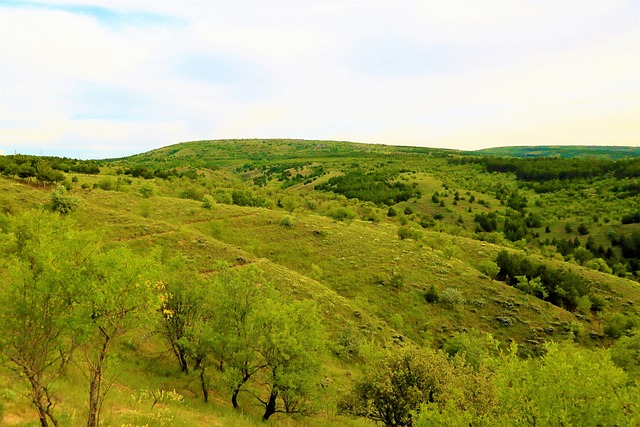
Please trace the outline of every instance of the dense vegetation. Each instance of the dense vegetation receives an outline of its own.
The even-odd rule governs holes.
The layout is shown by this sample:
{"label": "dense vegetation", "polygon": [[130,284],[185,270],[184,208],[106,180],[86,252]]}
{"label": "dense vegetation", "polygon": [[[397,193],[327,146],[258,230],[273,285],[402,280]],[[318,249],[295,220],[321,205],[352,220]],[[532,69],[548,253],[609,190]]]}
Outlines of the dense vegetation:
{"label": "dense vegetation", "polygon": [[262,420],[279,425],[495,426],[526,425],[637,425],[640,421],[638,381],[640,373],[640,201],[638,197],[638,158],[504,159],[452,151],[320,141],[272,140],[186,142],[128,158],[90,161],[19,155],[0,157],[0,361],[0,423],[12,425],[70,426],[81,425],[260,425]]}

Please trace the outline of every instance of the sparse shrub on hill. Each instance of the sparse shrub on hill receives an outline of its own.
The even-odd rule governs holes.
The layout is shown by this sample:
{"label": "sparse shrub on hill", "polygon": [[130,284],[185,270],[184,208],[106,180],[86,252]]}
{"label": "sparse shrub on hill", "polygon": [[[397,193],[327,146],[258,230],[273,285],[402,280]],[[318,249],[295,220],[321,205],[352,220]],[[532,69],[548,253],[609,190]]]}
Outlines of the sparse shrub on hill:
{"label": "sparse shrub on hill", "polygon": [[63,186],[58,186],[50,195],[52,206],[53,211],[58,212],[64,214],[68,213],[74,210],[79,204],[78,199],[72,196],[68,195],[66,188]]}
{"label": "sparse shrub on hill", "polygon": [[464,303],[464,298],[462,293],[459,289],[451,287],[447,287],[447,288],[443,290],[440,294],[440,302],[447,307],[451,309],[455,309]]}
{"label": "sparse shrub on hill", "polygon": [[432,284],[429,288],[425,294],[425,298],[427,302],[432,303],[437,303],[439,300],[439,296],[437,288]]}
{"label": "sparse shrub on hill", "polygon": [[401,240],[410,239],[418,241],[422,236],[422,232],[418,229],[408,226],[399,226],[397,232],[398,236]]}
{"label": "sparse shrub on hill", "polygon": [[280,224],[284,227],[291,227],[294,225],[294,221],[293,217],[289,216],[290,215],[286,215],[281,219]]}
{"label": "sparse shrub on hill", "polygon": [[211,209],[215,204],[215,200],[212,195],[206,194],[208,195],[204,195],[203,200],[203,204],[202,206],[207,209]]}
{"label": "sparse shrub on hill", "polygon": [[152,196],[154,193],[154,189],[152,185],[148,183],[145,183],[140,187],[139,192],[144,198],[148,198]]}

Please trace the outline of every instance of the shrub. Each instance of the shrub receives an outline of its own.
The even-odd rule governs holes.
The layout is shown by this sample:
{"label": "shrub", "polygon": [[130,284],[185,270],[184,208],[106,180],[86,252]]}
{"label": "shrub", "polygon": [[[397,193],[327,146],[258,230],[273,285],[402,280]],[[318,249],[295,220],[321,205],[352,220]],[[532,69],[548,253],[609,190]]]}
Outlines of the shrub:
{"label": "shrub", "polygon": [[440,300],[442,303],[450,308],[455,308],[463,303],[464,299],[462,293],[459,289],[451,287],[447,287],[444,291],[443,290],[440,296]]}
{"label": "shrub", "polygon": [[215,204],[215,199],[210,195],[208,194],[203,197],[203,207],[208,209],[212,208]]}
{"label": "shrub", "polygon": [[413,227],[404,226],[400,226],[398,229],[397,234],[398,232],[398,237],[402,240],[408,239],[419,240],[422,236],[422,234],[420,230],[412,228]]}
{"label": "shrub", "polygon": [[146,183],[144,184],[143,184],[139,190],[139,192],[144,198],[148,198],[152,196],[154,194],[154,190],[152,186],[150,184]]}
{"label": "shrub", "polygon": [[108,178],[105,178],[95,185],[99,188],[106,191],[111,191],[115,189],[115,186],[114,181]]}
{"label": "shrub", "polygon": [[50,195],[52,203],[52,209],[57,212],[64,214],[70,212],[76,208],[79,204],[78,200],[74,197],[68,195],[65,186],[59,185]]}
{"label": "shrub", "polygon": [[356,217],[356,214],[352,211],[344,207],[339,207],[329,213],[329,216],[334,219],[339,221],[350,220]]}
{"label": "shrub", "polygon": [[432,284],[429,288],[425,294],[425,298],[428,303],[437,303],[439,300],[439,296],[437,288]]}
{"label": "shrub", "polygon": [[293,217],[287,215],[283,217],[280,222],[280,225],[286,227],[292,227],[294,223],[294,221]]}

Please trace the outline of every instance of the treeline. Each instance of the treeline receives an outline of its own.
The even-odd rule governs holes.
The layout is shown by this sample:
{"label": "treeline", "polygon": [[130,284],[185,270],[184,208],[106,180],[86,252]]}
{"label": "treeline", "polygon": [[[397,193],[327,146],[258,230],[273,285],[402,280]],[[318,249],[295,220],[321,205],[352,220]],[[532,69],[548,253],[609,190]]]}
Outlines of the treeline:
{"label": "treeline", "polygon": [[65,177],[63,172],[72,172],[88,174],[100,174],[100,168],[98,162],[66,158],[23,155],[10,155],[8,156],[0,156],[0,173],[6,176],[11,177],[17,176],[21,178],[29,178],[34,177],[43,182],[58,182],[64,180]]}
{"label": "treeline", "polygon": [[357,169],[356,171],[351,171],[341,176],[333,177],[326,182],[315,187],[317,190],[328,191],[341,194],[348,198],[354,198],[364,201],[369,201],[379,205],[385,205],[390,206],[407,200],[413,197],[418,197],[422,196],[415,183],[411,185],[393,180],[398,175],[395,173],[381,171],[366,173]]}
{"label": "treeline", "polygon": [[[483,165],[488,172],[507,172],[514,173],[519,180],[531,182],[563,181],[568,180],[600,177],[610,175],[618,179],[640,177],[640,158],[627,159],[614,161],[608,160],[574,158],[570,159],[556,158],[537,158],[527,159],[492,157],[462,157],[449,159],[449,163],[460,164],[475,163]],[[557,183],[547,191],[555,191],[555,187],[561,184]]]}
{"label": "treeline", "polygon": [[496,263],[500,269],[497,278],[514,287],[519,287],[523,290],[562,308],[572,311],[576,309],[579,305],[588,303],[591,310],[597,311],[603,309],[599,300],[591,295],[590,284],[581,277],[566,270],[552,268],[533,260],[523,255],[502,250],[497,256]]}

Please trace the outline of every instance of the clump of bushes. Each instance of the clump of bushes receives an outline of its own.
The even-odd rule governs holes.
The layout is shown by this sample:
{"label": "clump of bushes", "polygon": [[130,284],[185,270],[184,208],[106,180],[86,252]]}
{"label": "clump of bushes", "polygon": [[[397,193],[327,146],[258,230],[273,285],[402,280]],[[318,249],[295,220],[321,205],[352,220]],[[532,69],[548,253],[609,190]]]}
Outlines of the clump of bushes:
{"label": "clump of bushes", "polygon": [[65,214],[70,212],[76,208],[79,204],[78,200],[74,197],[68,195],[67,190],[64,186],[60,185],[50,194],[52,205],[53,211],[58,212]]}

